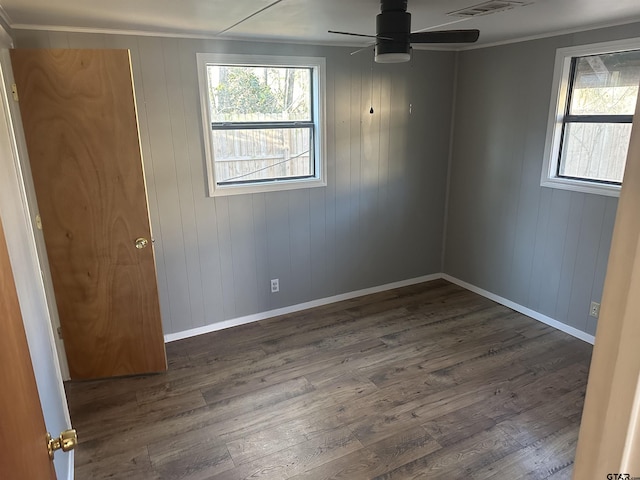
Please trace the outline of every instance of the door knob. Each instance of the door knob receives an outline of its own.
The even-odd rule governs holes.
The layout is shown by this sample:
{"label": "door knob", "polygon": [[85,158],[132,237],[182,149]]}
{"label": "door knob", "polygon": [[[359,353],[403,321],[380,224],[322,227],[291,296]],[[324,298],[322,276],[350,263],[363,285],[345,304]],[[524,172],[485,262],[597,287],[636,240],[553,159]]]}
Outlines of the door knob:
{"label": "door knob", "polygon": [[135,247],[138,249],[142,249],[146,248],[149,242],[148,241],[146,238],[140,237],[135,240]]}
{"label": "door knob", "polygon": [[47,446],[50,459],[53,459],[55,451],[60,450],[67,452],[74,449],[77,444],[77,433],[75,429],[70,429],[62,432],[58,438],[52,438],[50,434],[51,433],[47,433]]}

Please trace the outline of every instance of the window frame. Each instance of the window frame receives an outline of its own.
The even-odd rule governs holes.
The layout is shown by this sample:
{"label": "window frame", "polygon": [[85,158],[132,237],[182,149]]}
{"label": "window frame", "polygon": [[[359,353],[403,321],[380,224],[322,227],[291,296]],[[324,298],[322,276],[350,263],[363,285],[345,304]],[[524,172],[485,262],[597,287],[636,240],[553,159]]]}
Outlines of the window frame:
{"label": "window frame", "polygon": [[[326,186],[326,130],[325,126],[326,70],[326,59],[321,57],[282,56],[241,54],[196,53],[202,122],[204,137],[205,160],[208,186],[208,196],[212,197],[229,195],[246,194]],[[212,121],[209,102],[207,65],[244,66],[261,66],[279,68],[311,68],[311,94],[312,110],[311,121],[250,123],[244,122],[225,124]],[[271,179],[263,179],[252,182],[218,184],[215,177],[215,160],[213,156],[213,139],[214,123],[217,130],[230,129],[235,125],[248,129],[263,128],[295,128],[295,123],[301,128],[310,128],[313,145],[312,152],[314,167],[314,176]]]}
{"label": "window frame", "polygon": [[[587,120],[594,120],[598,117],[604,116],[569,116],[568,111],[573,79],[573,59],[579,57],[622,52],[634,50],[640,50],[640,37],[622,40],[560,48],[556,50],[553,81],[553,88],[550,105],[545,145],[543,166],[540,186],[616,197],[620,196],[621,184],[610,182],[579,178],[559,176],[560,158],[563,141],[564,124],[576,117],[583,117]],[[629,117],[624,115],[603,115],[613,120],[617,117]]]}

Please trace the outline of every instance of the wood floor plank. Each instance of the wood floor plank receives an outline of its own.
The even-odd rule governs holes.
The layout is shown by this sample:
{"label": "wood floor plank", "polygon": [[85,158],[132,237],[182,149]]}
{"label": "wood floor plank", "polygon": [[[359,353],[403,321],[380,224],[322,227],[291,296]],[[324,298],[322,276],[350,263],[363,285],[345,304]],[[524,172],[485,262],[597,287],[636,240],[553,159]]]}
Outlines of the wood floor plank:
{"label": "wood floor plank", "polygon": [[362,449],[341,457],[317,467],[291,477],[290,480],[345,480],[364,479],[371,478],[386,471],[381,460],[365,449]]}
{"label": "wood floor plank", "polygon": [[169,369],[165,374],[66,384],[71,416],[80,440],[76,455],[76,479],[179,479],[184,480],[265,478],[302,479],[522,478],[560,480],[570,477],[592,346],[443,280],[439,280],[353,299],[167,344]]}
{"label": "wood floor plank", "polygon": [[[496,424],[494,420],[482,414],[480,409],[477,410],[465,408],[454,411],[448,414],[442,415],[423,424],[423,428],[442,446],[448,446],[459,442],[471,436],[494,427]],[[502,429],[505,433],[509,434],[509,432]]]}
{"label": "wood floor plank", "polygon": [[497,480],[507,478],[522,478],[539,480],[546,479],[555,472],[563,470],[572,465],[577,439],[577,432],[569,426],[557,431],[529,446],[513,452],[501,458],[495,462],[472,472],[471,477],[475,480]]}
{"label": "wood floor plank", "polygon": [[[342,426],[340,421],[336,418],[310,419],[303,416],[292,420],[280,423],[270,428],[265,428],[251,434],[244,435],[240,438],[227,442],[227,447],[236,465],[252,462],[281,450],[294,447]],[[273,442],[274,438],[278,438],[278,442]]]}
{"label": "wood floor plank", "polygon": [[551,402],[546,402],[539,406],[510,417],[498,424],[499,428],[523,445],[527,446],[551,434],[559,429],[564,428],[570,425],[575,425],[575,421],[571,417],[581,414],[585,395],[584,389],[573,390]]}
{"label": "wood floor plank", "polygon": [[[496,401],[496,397],[502,398],[501,392],[509,390],[509,384],[522,385],[534,381],[534,375],[529,373],[524,374],[518,373],[514,379],[486,382],[481,378],[463,385],[446,388],[436,388],[434,393],[429,393],[430,387],[423,384],[413,397],[408,398],[406,402],[398,402],[389,410],[364,412],[357,421],[349,424],[354,433],[365,446],[374,443],[412,425],[421,425],[429,421],[458,410],[483,402],[491,404],[497,401],[506,402],[506,398]],[[508,374],[513,372],[504,372]]]}
{"label": "wood floor plank", "polygon": [[436,441],[421,427],[415,427],[400,432],[384,439],[367,447],[367,450],[373,453],[384,470],[389,471],[425,456],[440,449],[440,444]]}
{"label": "wood floor plank", "polygon": [[[333,382],[336,378],[349,369],[337,369],[337,367],[344,366],[352,359],[357,358],[367,359],[378,351],[388,350],[386,346],[377,339],[373,339],[330,351],[325,351],[322,355],[318,355],[313,352],[299,352],[303,360],[294,360],[289,356],[283,356],[282,352],[272,355],[279,358],[276,361],[277,367],[272,367],[267,370],[261,369],[260,371],[231,377],[228,381],[219,383],[202,390],[209,401],[213,398],[220,400],[244,393],[249,393],[266,386],[278,384],[289,379],[303,376],[314,385],[314,373],[318,371],[329,371],[336,373],[327,379],[327,383]],[[271,355],[264,359],[265,364],[271,361]]]}
{"label": "wood floor plank", "polygon": [[520,450],[521,446],[508,436],[498,430],[493,428],[470,437],[458,443],[435,451],[376,477],[375,480],[398,479],[408,480],[413,479],[436,478],[468,478],[470,473],[482,466],[493,463],[511,453]]}
{"label": "wood floor plank", "polygon": [[[74,422],[74,427],[83,431],[83,441],[91,445],[94,440],[100,442],[111,436],[117,437],[121,442],[127,439],[132,432],[132,425],[140,426],[149,425],[154,425],[165,418],[205,406],[206,402],[199,391],[194,391],[179,397],[172,397],[155,402],[141,405],[127,403],[123,405],[117,405],[112,409],[106,412],[100,412],[96,414],[89,413],[79,418],[78,423]],[[96,422],[94,418],[100,418],[100,422]]]}
{"label": "wood floor plank", "polygon": [[269,480],[286,479],[303,472],[312,469],[353,452],[360,450],[362,446],[347,428],[342,428],[328,430],[321,435],[294,446],[295,448],[281,450],[273,454],[261,458],[255,461],[240,465],[234,469],[212,477],[211,480],[239,480],[264,478]]}
{"label": "wood floor plank", "polygon": [[[76,466],[75,471],[75,477],[78,479],[92,479],[99,480],[116,478],[141,480],[146,479],[161,479],[160,475],[153,469],[148,454],[147,447],[143,445],[136,448],[132,448],[125,452],[113,456],[98,458],[90,458]],[[76,454],[81,457],[87,455],[81,444],[77,446]]]}
{"label": "wood floor plank", "polygon": [[206,480],[215,475],[232,470],[235,465],[225,445],[215,445],[203,443],[199,443],[190,446],[189,450],[177,450],[166,456],[152,462],[152,466],[162,479],[199,480]]}

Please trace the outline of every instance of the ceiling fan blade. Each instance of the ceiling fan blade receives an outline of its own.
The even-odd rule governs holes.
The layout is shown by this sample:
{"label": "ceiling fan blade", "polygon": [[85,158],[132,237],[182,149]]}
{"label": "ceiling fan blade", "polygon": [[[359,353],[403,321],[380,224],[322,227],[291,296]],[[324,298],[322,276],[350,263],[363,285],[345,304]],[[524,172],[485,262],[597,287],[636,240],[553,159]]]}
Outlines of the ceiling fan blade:
{"label": "ceiling fan blade", "polygon": [[375,44],[372,44],[354,51],[349,54],[353,56],[361,52],[369,49],[375,47]]}
{"label": "ceiling fan blade", "polygon": [[338,31],[328,30],[328,33],[353,36],[369,38],[388,40],[393,41],[393,38],[389,37],[385,37],[374,35],[357,34],[357,33],[346,32]]}
{"label": "ceiling fan blade", "polygon": [[477,41],[480,33],[479,30],[472,29],[470,30],[456,30],[434,31],[429,31],[409,34],[411,43],[473,43]]}
{"label": "ceiling fan blade", "polygon": [[346,32],[338,31],[328,30],[328,33],[353,36],[371,38],[378,38],[374,35],[369,35],[361,34]]}

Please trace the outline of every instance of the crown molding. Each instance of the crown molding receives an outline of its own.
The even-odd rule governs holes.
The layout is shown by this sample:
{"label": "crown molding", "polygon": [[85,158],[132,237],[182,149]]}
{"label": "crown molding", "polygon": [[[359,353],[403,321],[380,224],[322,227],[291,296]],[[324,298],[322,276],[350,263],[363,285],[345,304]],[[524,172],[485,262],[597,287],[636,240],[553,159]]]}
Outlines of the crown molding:
{"label": "crown molding", "polygon": [[640,17],[634,17],[634,18],[616,22],[611,22],[578,27],[528,36],[507,40],[493,42],[485,44],[465,46],[457,49],[459,51],[463,51],[474,50],[524,42],[541,39],[585,32],[602,29],[632,24],[640,22]]}
{"label": "crown molding", "polygon": [[[231,35],[222,35],[207,33],[181,32],[173,32],[146,30],[82,27],[59,25],[49,25],[12,23],[10,18],[0,5],[0,19],[4,20],[13,30],[25,30],[93,34],[117,35],[205,40],[244,42],[253,42],[313,46],[364,48],[368,46],[355,42],[333,42],[292,39],[272,39],[240,37]],[[426,51],[451,51],[449,52],[476,50],[571,34],[601,29],[627,25],[640,22],[640,17],[636,17],[621,21],[604,23],[578,27],[483,44],[477,44],[465,46],[450,47],[439,45],[428,46],[424,45],[414,46],[413,50]]]}
{"label": "crown molding", "polygon": [[11,27],[12,29],[12,22],[10,17],[1,4],[0,7],[0,20],[5,21],[6,25]]}

